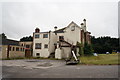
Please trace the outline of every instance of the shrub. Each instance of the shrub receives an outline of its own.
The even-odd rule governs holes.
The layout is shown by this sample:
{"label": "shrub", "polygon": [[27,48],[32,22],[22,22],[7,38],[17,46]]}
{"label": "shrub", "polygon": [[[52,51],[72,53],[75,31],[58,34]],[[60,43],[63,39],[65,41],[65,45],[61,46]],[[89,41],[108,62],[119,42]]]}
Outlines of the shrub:
{"label": "shrub", "polygon": [[91,44],[85,43],[84,46],[84,55],[92,55],[93,51],[92,46]]}

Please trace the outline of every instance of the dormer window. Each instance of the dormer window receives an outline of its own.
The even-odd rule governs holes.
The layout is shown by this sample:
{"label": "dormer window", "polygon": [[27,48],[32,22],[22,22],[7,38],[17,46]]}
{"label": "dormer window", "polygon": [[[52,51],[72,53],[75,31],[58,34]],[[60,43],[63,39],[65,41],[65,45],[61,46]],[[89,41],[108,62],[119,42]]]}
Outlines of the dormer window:
{"label": "dormer window", "polygon": [[71,29],[71,31],[74,31],[75,30],[75,26],[72,26]]}

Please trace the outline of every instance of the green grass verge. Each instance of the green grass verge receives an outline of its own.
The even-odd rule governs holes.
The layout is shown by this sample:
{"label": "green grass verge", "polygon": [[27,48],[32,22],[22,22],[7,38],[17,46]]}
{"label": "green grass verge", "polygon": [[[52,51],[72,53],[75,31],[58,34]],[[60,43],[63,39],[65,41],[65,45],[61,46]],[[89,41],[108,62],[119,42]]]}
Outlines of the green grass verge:
{"label": "green grass verge", "polygon": [[79,64],[88,64],[101,65],[114,65],[119,64],[118,61],[119,63],[118,58],[118,54],[107,54],[109,55],[103,54],[98,54],[98,56],[84,56],[80,57],[81,63]]}

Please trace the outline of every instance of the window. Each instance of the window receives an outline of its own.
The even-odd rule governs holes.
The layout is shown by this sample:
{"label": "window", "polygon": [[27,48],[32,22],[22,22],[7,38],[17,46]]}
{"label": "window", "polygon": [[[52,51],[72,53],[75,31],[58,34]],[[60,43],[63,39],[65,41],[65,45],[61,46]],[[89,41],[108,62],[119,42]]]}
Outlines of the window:
{"label": "window", "polygon": [[64,40],[64,36],[59,36],[59,40],[61,41]]}
{"label": "window", "polygon": [[11,51],[11,47],[9,47],[10,52]]}
{"label": "window", "polygon": [[0,47],[0,51],[2,51],[2,47]]}
{"label": "window", "polygon": [[36,56],[40,56],[40,53],[36,53]]}
{"label": "window", "polygon": [[46,44],[45,43],[44,48],[48,48],[48,44]]}
{"label": "window", "polygon": [[30,48],[30,45],[26,45],[26,48]]}
{"label": "window", "polygon": [[35,34],[35,38],[39,38],[39,34]]}
{"label": "window", "polygon": [[71,31],[74,31],[75,30],[75,26],[72,26],[71,29]]}
{"label": "window", "polygon": [[41,49],[41,43],[36,43],[35,45],[35,49]]}
{"label": "window", "polygon": [[43,38],[48,38],[48,34],[43,34]]}
{"label": "window", "polygon": [[16,49],[13,47],[12,50],[13,51]]}
{"label": "window", "polygon": [[19,51],[19,47],[16,47],[16,51]]}
{"label": "window", "polygon": [[20,48],[20,51],[22,51],[22,48]]}
{"label": "window", "polygon": [[24,49],[23,47],[23,51],[24,53]]}
{"label": "window", "polygon": [[23,45],[24,44],[20,45],[23,46]]}

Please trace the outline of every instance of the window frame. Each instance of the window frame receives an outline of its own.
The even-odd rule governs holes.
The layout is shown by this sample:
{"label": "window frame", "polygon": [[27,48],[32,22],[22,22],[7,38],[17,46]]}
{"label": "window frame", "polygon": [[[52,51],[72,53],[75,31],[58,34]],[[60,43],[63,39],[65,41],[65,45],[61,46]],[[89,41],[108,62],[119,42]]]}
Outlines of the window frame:
{"label": "window frame", "polygon": [[15,47],[12,47],[12,51],[15,51]]}
{"label": "window frame", "polygon": [[[48,38],[48,34],[48,33],[44,34],[43,33],[43,38]],[[47,37],[45,36],[46,34],[47,36]]]}
{"label": "window frame", "polygon": [[75,30],[75,26],[71,26],[71,31],[74,31]]}
{"label": "window frame", "polygon": [[10,51],[12,51],[12,47],[10,45],[9,50]]}
{"label": "window frame", "polygon": [[40,34],[35,34],[34,38],[40,38]]}
{"label": "window frame", "polygon": [[[42,47],[42,43],[35,43],[35,49],[41,49]],[[36,47],[37,44],[40,44],[40,48]]]}
{"label": "window frame", "polygon": [[[24,47],[28,48],[30,48],[30,46],[31,45],[27,45]],[[28,47],[28,46],[29,46],[29,47]]]}
{"label": "window frame", "polygon": [[0,51],[2,51],[2,47],[0,47]]}
{"label": "window frame", "polygon": [[16,51],[19,51],[19,47],[16,47]]}
{"label": "window frame", "polygon": [[20,48],[20,51],[23,51],[23,48]]}
{"label": "window frame", "polygon": [[[48,49],[48,44],[44,44],[44,48],[47,49]],[[47,46],[47,47],[46,48],[46,46]]]}

